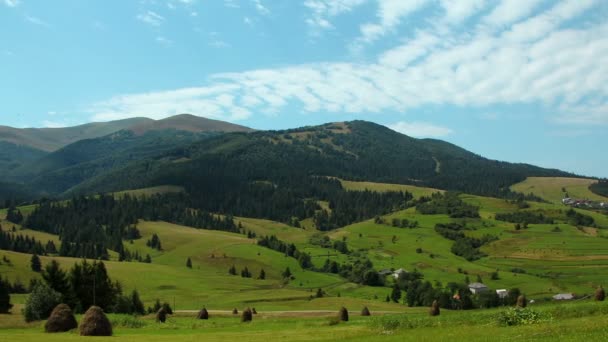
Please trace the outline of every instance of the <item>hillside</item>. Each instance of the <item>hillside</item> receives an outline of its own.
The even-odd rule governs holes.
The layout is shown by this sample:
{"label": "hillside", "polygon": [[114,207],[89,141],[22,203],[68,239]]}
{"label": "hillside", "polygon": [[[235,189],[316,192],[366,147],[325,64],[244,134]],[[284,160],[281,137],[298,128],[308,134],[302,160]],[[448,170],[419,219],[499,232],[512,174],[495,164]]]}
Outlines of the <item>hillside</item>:
{"label": "hillside", "polygon": [[73,190],[77,192],[116,191],[126,188],[135,188],[166,184],[185,185],[192,193],[205,193],[212,184],[231,182],[231,186],[263,180],[290,187],[293,179],[314,175],[338,177],[345,180],[406,184],[485,195],[500,196],[508,195],[510,185],[520,182],[531,176],[573,176],[561,171],[542,168],[524,164],[514,164],[487,159],[443,141],[411,138],[379,125],[362,121],[344,122],[284,131],[266,131],[247,134],[233,133],[195,143],[189,146],[129,166],[119,171],[88,180]]}

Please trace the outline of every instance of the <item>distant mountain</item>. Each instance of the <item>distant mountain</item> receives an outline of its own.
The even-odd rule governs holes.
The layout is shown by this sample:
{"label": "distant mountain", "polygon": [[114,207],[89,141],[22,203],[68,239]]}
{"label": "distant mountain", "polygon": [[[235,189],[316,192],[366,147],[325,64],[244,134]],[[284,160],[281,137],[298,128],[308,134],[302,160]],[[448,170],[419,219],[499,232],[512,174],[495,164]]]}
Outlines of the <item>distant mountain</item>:
{"label": "distant mountain", "polygon": [[55,151],[76,141],[101,137],[122,130],[130,130],[139,135],[151,130],[173,129],[192,132],[207,132],[211,131],[226,132],[238,132],[253,131],[249,128],[229,123],[186,114],[182,114],[160,120],[155,120],[141,117],[105,122],[90,123],[73,127],[57,128],[26,128],[22,129],[4,126],[0,126],[0,142],[5,142],[20,146],[26,146],[37,150],[49,152]]}
{"label": "distant mountain", "polygon": [[[34,189],[38,196],[59,194],[87,180],[107,173],[116,168],[123,167],[131,162],[163,154],[182,146],[186,146],[196,141],[227,132],[247,132],[253,129],[228,123],[184,114],[161,120],[142,119],[124,120],[107,123],[96,123],[83,126],[61,129],[65,134],[79,132],[81,136],[96,135],[107,130],[121,128],[120,130],[98,137],[82,139],[62,147],[52,152],[47,152],[22,145],[0,141],[0,166],[5,166],[0,172],[5,180]],[[39,137],[37,142],[44,141],[58,144],[59,131],[54,131],[52,136],[54,140],[44,140],[46,136]],[[29,131],[23,129],[21,137],[28,137]],[[71,140],[64,136],[62,143]],[[77,134],[70,137],[75,138]]]}
{"label": "distant mountain", "polygon": [[166,184],[181,185],[187,188],[189,192],[206,196],[215,191],[227,194],[232,188],[247,192],[245,184],[261,181],[286,187],[297,187],[305,178],[313,176],[333,176],[347,179],[406,184],[413,184],[486,195],[501,196],[508,192],[508,186],[521,181],[530,176],[573,176],[565,172],[523,164],[515,164],[487,159],[446,142],[430,139],[415,139],[370,122],[355,121],[343,123],[336,123],[284,131],[261,131],[248,134],[232,133],[208,139],[150,158],[140,160],[113,172],[90,179],[71,190],[78,193],[109,191]]}

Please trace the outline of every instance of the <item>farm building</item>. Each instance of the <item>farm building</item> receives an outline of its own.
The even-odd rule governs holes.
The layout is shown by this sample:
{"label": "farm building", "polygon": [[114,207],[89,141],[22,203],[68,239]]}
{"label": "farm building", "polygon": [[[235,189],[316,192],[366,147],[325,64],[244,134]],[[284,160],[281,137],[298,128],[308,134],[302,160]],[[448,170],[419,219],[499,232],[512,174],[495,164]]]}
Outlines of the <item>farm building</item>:
{"label": "farm building", "polygon": [[497,294],[499,298],[503,299],[507,297],[508,295],[508,290],[506,289],[498,289],[497,291],[496,289],[496,294]]}
{"label": "farm building", "polygon": [[408,273],[407,271],[402,268],[399,269],[394,271],[393,273],[393,277],[396,279],[397,279],[402,275]]}
{"label": "farm building", "polygon": [[574,294],[570,293],[563,293],[555,295],[553,297],[554,300],[571,300],[575,298]]}
{"label": "farm building", "polygon": [[468,285],[469,290],[474,294],[476,294],[487,291],[488,289],[488,287],[484,284],[476,282]]}

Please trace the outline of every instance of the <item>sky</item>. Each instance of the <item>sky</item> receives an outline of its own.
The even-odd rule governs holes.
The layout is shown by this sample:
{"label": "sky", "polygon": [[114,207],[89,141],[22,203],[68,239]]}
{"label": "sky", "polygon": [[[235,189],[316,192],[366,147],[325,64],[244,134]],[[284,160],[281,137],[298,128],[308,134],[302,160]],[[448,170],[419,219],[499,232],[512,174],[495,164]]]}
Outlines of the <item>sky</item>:
{"label": "sky", "polygon": [[608,177],[608,1],[602,0],[107,0],[0,0],[0,125],[19,127],[58,127],[141,116],[159,119],[184,112],[261,129],[281,129],[356,119],[372,121],[417,138],[435,138],[445,140],[492,159],[529,163],[595,177]]}

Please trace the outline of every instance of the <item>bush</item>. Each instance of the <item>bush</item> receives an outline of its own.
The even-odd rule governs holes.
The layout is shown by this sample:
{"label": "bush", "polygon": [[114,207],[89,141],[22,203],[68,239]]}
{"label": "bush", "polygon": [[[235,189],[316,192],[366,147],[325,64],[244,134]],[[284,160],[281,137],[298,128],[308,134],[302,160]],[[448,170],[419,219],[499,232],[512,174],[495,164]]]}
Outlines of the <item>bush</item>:
{"label": "bush", "polygon": [[348,311],[345,307],[341,307],[341,308],[338,315],[339,320],[342,321],[346,322],[349,321],[349,316]]}
{"label": "bush", "polygon": [[45,331],[49,333],[60,332],[65,332],[77,328],[78,324],[72,311],[68,305],[64,304],[58,304],[53,310],[50,315],[50,316],[45,325]]}
{"label": "bush", "polygon": [[112,326],[110,322],[101,308],[97,306],[91,306],[85,313],[82,319],[80,326],[80,336],[112,336]]}
{"label": "bush", "polygon": [[241,322],[251,322],[253,317],[253,314],[251,309],[250,308],[246,308],[242,313],[241,318]]}
{"label": "bush", "polygon": [[497,323],[502,326],[529,325],[539,323],[543,320],[543,316],[539,313],[527,308],[511,308],[507,310],[500,313],[497,318]]}
{"label": "bush", "polygon": [[33,289],[25,304],[24,315],[26,322],[28,322],[47,319],[50,315],[52,311],[57,305],[61,303],[61,294],[53,290],[45,284],[38,283]]}
{"label": "bush", "polygon": [[436,316],[440,315],[440,309],[439,304],[437,300],[434,300],[432,303],[429,313],[432,316]]}
{"label": "bush", "polygon": [[207,310],[204,306],[199,312],[197,316],[197,319],[207,320],[209,317],[209,315]]}
{"label": "bush", "polygon": [[366,306],[362,309],[361,314],[361,316],[371,316],[371,314],[367,306]]}
{"label": "bush", "polygon": [[596,301],[604,301],[605,299],[605,290],[600,286],[596,291],[594,297]]}

